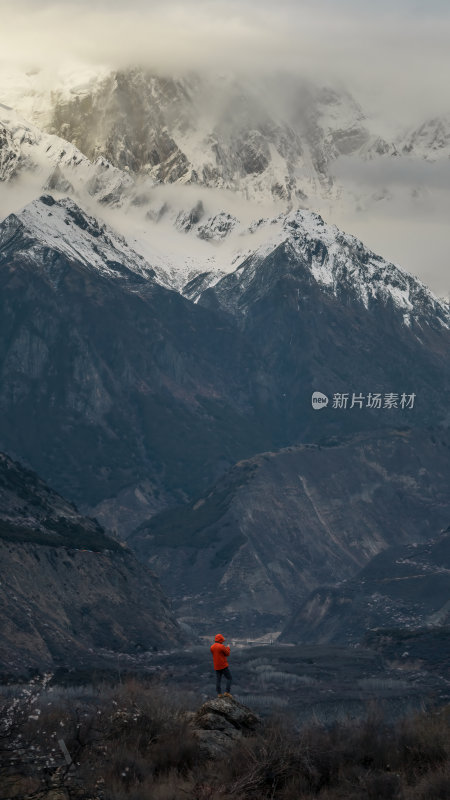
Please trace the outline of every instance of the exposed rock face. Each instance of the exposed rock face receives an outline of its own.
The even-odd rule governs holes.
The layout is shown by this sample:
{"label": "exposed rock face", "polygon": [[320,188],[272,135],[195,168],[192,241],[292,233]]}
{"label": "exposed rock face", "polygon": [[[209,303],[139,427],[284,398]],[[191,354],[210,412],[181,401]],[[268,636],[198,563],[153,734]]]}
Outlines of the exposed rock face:
{"label": "exposed rock face", "polygon": [[73,666],[82,662],[84,657],[102,649],[132,653],[172,644],[183,638],[154,575],[138,561],[128,549],[106,535],[97,522],[80,515],[75,507],[51,490],[38,477],[0,453],[0,625],[2,642],[0,668],[7,672],[23,672],[31,668],[46,668],[61,664]]}
{"label": "exposed rock face", "polygon": [[310,189],[328,190],[333,184],[328,165],[338,156],[358,151],[370,138],[361,109],[348,93],[313,86],[286,76],[245,83],[225,76],[209,78],[194,76],[181,78],[163,77],[138,69],[129,69],[104,76],[81,96],[61,97],[55,92],[55,102],[48,130],[69,140],[93,161],[101,155],[119,168],[147,175],[162,183],[199,183],[210,187],[232,189],[249,197],[270,196],[287,201],[305,197]]}
{"label": "exposed rock face", "polygon": [[319,643],[350,643],[361,642],[371,630],[379,628],[392,629],[414,629],[424,627],[448,626],[450,622],[449,582],[450,578],[450,533],[446,532],[431,541],[389,548],[375,557],[353,578],[335,587],[321,587],[314,592],[293,616],[282,633],[280,641]]}
{"label": "exposed rock face", "polygon": [[206,758],[217,759],[223,758],[226,753],[232,750],[242,738],[256,731],[260,723],[259,719],[247,706],[243,705],[231,697],[222,697],[205,702],[190,721],[195,736],[199,741],[201,750]]}
{"label": "exposed rock face", "polygon": [[164,512],[142,525],[130,539],[132,545],[154,568],[183,618],[188,622],[214,625],[218,619],[245,635],[249,630],[277,630],[293,608],[317,585],[340,581],[354,574],[377,553],[391,545],[426,539],[446,523],[449,513],[448,478],[450,463],[450,440],[443,432],[437,439],[432,433],[404,430],[359,436],[322,446],[310,445],[291,447],[276,453],[266,453],[240,463],[209,491],[198,497],[187,506]]}
{"label": "exposed rock face", "polygon": [[28,191],[31,196],[40,191],[57,191],[70,194],[75,196],[80,193],[96,199],[99,203],[114,206],[120,203],[133,184],[131,177],[125,172],[115,167],[104,158],[98,158],[94,164],[77,148],[63,138],[46,133],[8,107],[0,104],[0,183],[9,183],[13,186],[20,178],[26,195],[28,185]]}
{"label": "exposed rock face", "polygon": [[0,668],[7,672],[25,671],[31,668],[50,668],[56,665],[73,666],[82,664],[86,657],[102,650],[133,654],[173,645],[184,637],[177,625],[154,574],[137,561],[130,552],[77,550],[70,546],[58,547],[0,540],[0,553],[2,568],[0,599],[0,627],[2,631],[2,652],[0,658]]}

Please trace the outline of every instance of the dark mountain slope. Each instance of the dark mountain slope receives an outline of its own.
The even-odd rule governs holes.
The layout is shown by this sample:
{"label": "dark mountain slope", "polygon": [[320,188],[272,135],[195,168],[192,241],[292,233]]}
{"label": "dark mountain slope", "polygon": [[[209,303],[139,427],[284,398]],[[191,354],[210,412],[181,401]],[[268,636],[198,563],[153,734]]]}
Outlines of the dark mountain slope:
{"label": "dark mountain slope", "polygon": [[303,445],[272,453],[265,453],[238,464],[208,492],[186,506],[164,512],[143,524],[129,540],[138,553],[153,566],[180,613],[186,620],[203,625],[221,619],[235,631],[274,630],[315,586],[339,581],[354,574],[377,553],[389,546],[427,538],[446,522],[449,512],[448,479],[450,467],[450,441],[447,435],[408,430],[359,435],[326,445]]}
{"label": "dark mountain slope", "polygon": [[[418,428],[449,423],[450,360],[450,318],[447,306],[436,299],[425,286],[310,212],[296,211],[256,226],[264,240],[241,266],[199,295],[191,286],[188,299],[160,285],[151,266],[110,229],[88,216],[74,202],[45,196],[0,224],[0,447],[26,460],[59,490],[123,534],[156,511],[199,495],[236,461],[293,444],[405,425]],[[327,393],[330,403],[319,412],[312,409],[311,394],[317,390]],[[333,408],[336,393],[348,393],[348,408]],[[401,394],[414,398],[413,407],[402,408]],[[391,392],[396,398],[392,408],[382,403]],[[381,406],[369,407],[378,392]],[[351,406],[353,393],[360,401]]]}
{"label": "dark mountain slope", "polygon": [[[356,430],[388,427],[399,422],[411,425],[450,423],[450,413],[447,399],[450,388],[450,317],[448,307],[438,301],[420,281],[374,254],[356,239],[327,224],[317,215],[297,210],[283,217],[263,245],[239,268],[199,295],[199,304],[228,311],[264,360],[267,395],[271,398],[281,441],[314,441],[326,433],[352,433]],[[369,393],[415,393],[416,401],[413,410],[367,408]],[[315,390],[324,392],[331,400],[319,415],[311,407],[311,395]],[[332,409],[332,399],[335,393],[348,393],[348,409]],[[352,394],[364,396],[363,404],[350,409]]]}
{"label": "dark mountain slope", "polygon": [[205,486],[224,468],[265,441],[252,407],[251,398],[255,390],[249,376],[259,372],[254,357],[239,332],[224,315],[201,308],[155,282],[149,266],[120,240],[69,201],[54,202],[51,197],[34,202],[20,217],[12,215],[0,227],[0,441],[4,449],[21,456],[69,497],[90,507],[143,480],[150,484],[146,511]]}
{"label": "dark mountain slope", "polygon": [[329,643],[333,642],[348,643],[361,642],[370,630],[378,628],[391,629],[414,629],[426,626],[448,626],[450,619],[450,531],[448,530],[438,537],[426,542],[390,547],[375,557],[353,578],[335,587],[322,587],[316,590],[288,623],[281,636],[282,641]]}
{"label": "dark mountain slope", "polygon": [[128,653],[170,645],[183,638],[155,576],[133,556],[130,550],[108,536],[96,521],[80,515],[75,507],[53,491],[34,474],[0,452],[0,626],[1,636],[0,671],[13,672],[56,665],[73,666],[103,648]]}

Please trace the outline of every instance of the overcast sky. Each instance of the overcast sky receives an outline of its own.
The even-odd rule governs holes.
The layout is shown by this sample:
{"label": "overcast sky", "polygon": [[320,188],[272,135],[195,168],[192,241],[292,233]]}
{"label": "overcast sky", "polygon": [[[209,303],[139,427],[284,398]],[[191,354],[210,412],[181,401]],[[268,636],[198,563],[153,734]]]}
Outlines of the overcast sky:
{"label": "overcast sky", "polygon": [[354,92],[366,110],[380,116],[389,123],[410,124],[428,115],[450,109],[449,89],[450,63],[450,0],[301,0],[182,0],[127,0],[13,0],[0,0],[2,26],[0,60],[29,68],[46,65],[53,69],[69,58],[114,66],[140,62],[162,70],[182,70],[186,68],[240,68],[244,70],[272,70],[286,67],[323,81],[340,79]]}

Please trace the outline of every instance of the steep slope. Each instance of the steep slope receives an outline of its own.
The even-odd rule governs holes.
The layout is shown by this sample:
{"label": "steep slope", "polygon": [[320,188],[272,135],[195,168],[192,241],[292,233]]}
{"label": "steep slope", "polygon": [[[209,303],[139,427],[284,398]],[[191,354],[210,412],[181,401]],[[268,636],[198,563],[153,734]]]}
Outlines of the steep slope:
{"label": "steep slope", "polygon": [[[17,215],[12,215],[0,225],[1,339],[0,439],[5,450],[24,457],[48,480],[72,499],[90,507],[131,487],[129,503],[148,512],[208,484],[215,475],[242,455],[260,448],[264,438],[250,400],[256,391],[248,375],[258,374],[257,360],[237,330],[224,316],[201,308],[157,283],[150,267],[115,234],[82,212],[71,200],[56,202],[46,195]],[[145,485],[141,493],[134,491],[141,482]]]}
{"label": "steep slope", "polygon": [[388,546],[426,538],[444,523],[449,513],[448,477],[450,465],[450,441],[448,435],[407,430],[362,435],[320,445],[304,445],[264,454],[238,464],[208,492],[186,506],[164,512],[143,524],[129,540],[139,555],[154,567],[183,618],[196,625],[213,624],[219,617],[235,631],[275,630],[312,588],[324,582],[333,583],[355,574],[372,556]]}
{"label": "steep slope", "polygon": [[79,150],[65,139],[54,135],[50,135],[23,118],[13,109],[0,103],[0,183],[13,183],[22,178],[21,190],[27,192],[27,185],[39,192],[46,189],[75,194],[83,193],[94,198],[101,203],[118,204],[134,182],[129,175],[115,167],[104,158],[99,158],[93,163]]}
{"label": "steep slope", "polygon": [[322,587],[313,592],[288,623],[282,633],[281,640],[290,642],[349,643],[361,642],[372,629],[382,628],[403,630],[448,625],[450,620],[449,580],[450,574],[450,533],[448,529],[439,536],[425,543],[416,543],[405,546],[390,547],[374,558],[353,578],[335,587]]}
{"label": "steep slope", "polygon": [[0,599],[0,625],[2,642],[0,669],[13,672],[62,664],[69,666],[80,663],[87,654],[104,649],[135,653],[137,649],[145,650],[169,645],[182,636],[153,573],[139,563],[128,549],[109,537],[96,521],[82,516],[75,507],[53,491],[33,473],[0,452],[0,546],[1,568]]}
{"label": "steep slope", "polygon": [[[418,399],[414,409],[401,410],[397,402],[395,421],[418,424],[450,421],[447,397],[450,386],[450,317],[448,305],[441,302],[417,279],[371,252],[358,240],[325,223],[321,216],[299,210],[282,216],[273,224],[260,223],[269,236],[236,269],[205,290],[197,291],[195,281],[184,289],[198,304],[213,309],[222,309],[231,315],[253,346],[257,347],[266,364],[267,393],[272,397],[281,437],[286,440],[313,439],[327,432],[351,432],[362,427],[371,429],[392,424],[392,409],[370,407],[369,395],[380,393],[414,393]],[[331,399],[319,415],[311,406],[311,394],[320,390]],[[348,408],[334,408],[331,400],[337,393],[348,394]],[[353,394],[364,398],[350,409]]]}

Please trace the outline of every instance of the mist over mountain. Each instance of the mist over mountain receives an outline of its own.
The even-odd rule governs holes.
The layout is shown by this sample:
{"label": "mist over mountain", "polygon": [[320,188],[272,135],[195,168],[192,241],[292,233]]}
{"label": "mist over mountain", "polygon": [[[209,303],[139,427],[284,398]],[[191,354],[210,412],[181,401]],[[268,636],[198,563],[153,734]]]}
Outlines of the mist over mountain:
{"label": "mist over mountain", "polygon": [[[16,111],[0,108],[0,121],[4,127],[0,160],[9,187],[0,199],[0,213],[14,212],[46,188],[73,196],[93,213],[117,226],[125,236],[137,236],[144,244],[161,234],[154,221],[167,222],[166,208],[187,214],[201,202],[211,214],[223,211],[253,220],[258,214],[299,206],[319,212],[329,221],[357,235],[385,257],[408,266],[442,296],[449,294],[446,266],[448,199],[446,190],[448,114],[419,118],[414,126],[399,121],[388,130],[371,112],[370,99],[361,104],[341,81],[286,69],[248,73],[236,68],[197,70],[187,68],[163,72],[143,66],[118,69],[82,64],[44,79],[38,69],[26,75],[5,74],[0,102]],[[74,163],[85,156],[94,166],[74,171]],[[46,133],[58,134],[59,140],[50,139],[44,147]],[[44,179],[46,161],[53,166]],[[67,139],[81,154],[64,145]],[[112,215],[111,207],[127,212]]]}

